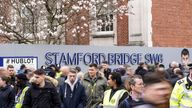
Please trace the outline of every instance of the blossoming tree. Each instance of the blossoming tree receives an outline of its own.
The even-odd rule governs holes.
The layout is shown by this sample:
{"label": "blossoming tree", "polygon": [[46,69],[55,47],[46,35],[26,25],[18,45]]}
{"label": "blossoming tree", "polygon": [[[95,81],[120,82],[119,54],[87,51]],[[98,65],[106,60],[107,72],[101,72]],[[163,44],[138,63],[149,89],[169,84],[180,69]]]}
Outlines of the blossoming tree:
{"label": "blossoming tree", "polygon": [[[94,30],[101,29],[102,25],[110,25],[114,19],[107,18],[108,20],[103,21],[103,15],[107,15],[104,17],[111,17],[108,15],[124,15],[124,14],[128,15],[130,6],[126,5],[128,1],[124,0],[0,0],[0,33],[1,37],[3,37],[9,42],[21,43],[28,44],[37,44],[41,43],[52,44],[65,44],[65,38],[66,34],[70,32],[71,36],[76,37],[79,32],[82,37],[86,34]],[[97,22],[94,25],[93,22]]]}

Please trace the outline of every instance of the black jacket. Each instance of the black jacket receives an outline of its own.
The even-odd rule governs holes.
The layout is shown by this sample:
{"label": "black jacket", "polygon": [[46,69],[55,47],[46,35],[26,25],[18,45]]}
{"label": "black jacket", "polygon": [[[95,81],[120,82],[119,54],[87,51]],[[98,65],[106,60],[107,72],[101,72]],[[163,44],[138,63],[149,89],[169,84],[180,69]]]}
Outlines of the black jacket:
{"label": "black jacket", "polygon": [[0,108],[13,108],[14,107],[15,99],[15,90],[12,88],[14,87],[12,87],[8,85],[9,86],[3,87],[5,88],[0,88]]}
{"label": "black jacket", "polygon": [[22,108],[60,108],[61,106],[60,97],[59,99],[59,94],[57,92],[56,88],[51,83],[45,82],[45,86],[42,88],[37,87],[33,85],[29,88],[25,95],[23,103]]}
{"label": "black jacket", "polygon": [[104,75],[107,80],[108,80],[108,78],[111,72],[111,69],[109,68],[105,69],[104,70]]}
{"label": "black jacket", "polygon": [[137,75],[143,76],[142,77],[143,79],[146,73],[147,75],[148,71],[147,70],[142,68],[142,69],[137,70],[135,73]]}

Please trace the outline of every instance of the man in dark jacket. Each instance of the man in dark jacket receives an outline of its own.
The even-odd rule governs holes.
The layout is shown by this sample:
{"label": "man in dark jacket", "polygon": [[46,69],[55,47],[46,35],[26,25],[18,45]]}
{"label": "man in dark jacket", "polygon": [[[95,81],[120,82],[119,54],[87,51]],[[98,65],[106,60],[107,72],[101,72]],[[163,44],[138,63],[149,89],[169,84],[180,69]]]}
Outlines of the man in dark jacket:
{"label": "man in dark jacket", "polygon": [[135,71],[135,74],[138,75],[142,76],[143,79],[145,77],[143,76],[149,72],[148,69],[148,65],[146,63],[142,62],[141,62],[138,67]]}
{"label": "man in dark jacket", "polygon": [[45,74],[44,70],[40,69],[39,69],[35,71],[34,70],[34,75],[32,83],[32,85],[27,91],[25,95],[23,104],[22,108],[60,108],[61,106],[60,99],[56,89],[53,84],[50,83],[45,81]]}
{"label": "man in dark jacket", "polygon": [[102,65],[104,75],[107,80],[108,80],[109,76],[111,72],[111,68],[110,70],[109,65],[107,61],[103,61],[101,65]]}
{"label": "man in dark jacket", "polygon": [[24,99],[25,94],[29,87],[27,86],[29,86],[27,77],[26,76],[24,73],[19,73],[21,74],[17,74],[16,77],[16,83],[15,81],[16,85],[15,83],[16,87],[15,85],[16,92],[15,103],[16,103],[15,108],[21,108],[21,107],[23,103],[22,103]]}
{"label": "man in dark jacket", "polygon": [[12,65],[8,65],[7,67],[8,77],[10,78],[9,83],[10,85],[15,86],[15,73],[14,66]]}
{"label": "man in dark jacket", "polygon": [[61,84],[60,91],[59,89],[62,104],[62,108],[84,108],[86,106],[87,98],[84,87],[81,85],[77,77],[77,73],[75,69],[71,68],[70,69],[68,76],[68,77],[62,85]]}
{"label": "man in dark jacket", "polygon": [[1,76],[0,79],[0,108],[13,108],[14,107],[15,97],[15,91],[9,84],[8,86],[9,78],[5,76]]}

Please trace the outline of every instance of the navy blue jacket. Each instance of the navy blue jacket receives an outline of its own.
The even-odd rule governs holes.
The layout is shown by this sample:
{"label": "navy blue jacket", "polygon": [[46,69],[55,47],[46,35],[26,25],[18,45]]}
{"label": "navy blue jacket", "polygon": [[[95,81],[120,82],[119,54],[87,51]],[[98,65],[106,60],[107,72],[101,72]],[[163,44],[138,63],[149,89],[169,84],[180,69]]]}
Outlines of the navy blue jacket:
{"label": "navy blue jacket", "polygon": [[85,107],[87,102],[87,98],[84,87],[81,85],[79,81],[78,80],[74,87],[74,90],[72,91],[69,85],[70,84],[65,83],[67,82],[63,83],[60,87],[60,90],[59,90],[62,106],[62,108],[83,108]]}
{"label": "navy blue jacket", "polygon": [[15,99],[15,90],[13,88],[13,86],[12,88],[9,84],[8,86],[1,88],[0,89],[0,108],[13,108],[14,107]]}
{"label": "navy blue jacket", "polygon": [[[131,108],[140,106],[145,105],[150,105],[142,100],[144,99],[141,99],[138,101],[133,100],[131,96],[128,96],[127,98],[122,101],[118,107],[119,108]],[[147,108],[149,107],[144,107]]]}

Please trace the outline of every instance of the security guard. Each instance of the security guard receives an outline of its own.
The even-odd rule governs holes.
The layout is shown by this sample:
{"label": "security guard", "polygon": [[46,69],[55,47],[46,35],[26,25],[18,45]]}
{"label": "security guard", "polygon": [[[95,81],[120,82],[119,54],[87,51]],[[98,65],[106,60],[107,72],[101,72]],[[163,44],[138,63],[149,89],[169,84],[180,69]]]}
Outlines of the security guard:
{"label": "security guard", "polygon": [[15,104],[16,102],[15,107],[16,108],[21,108],[23,103],[25,94],[29,87],[28,84],[28,80],[25,74],[23,73],[18,74],[16,75],[16,79],[17,93],[15,97]]}
{"label": "security guard", "polygon": [[21,108],[22,106],[25,94],[29,87],[27,85],[22,91],[20,95],[17,100],[15,107],[16,108]]}
{"label": "security guard", "polygon": [[111,73],[110,73],[108,81],[108,83],[111,88],[111,89],[108,90],[104,92],[103,106],[103,108],[118,108],[118,106],[124,99],[128,97],[128,92],[122,87],[120,86],[122,85],[121,76],[119,73],[115,72]]}
{"label": "security guard", "polygon": [[185,77],[182,79],[178,81],[177,81],[176,85],[175,85],[171,95],[170,102],[170,108],[192,108],[192,63],[187,65],[189,66],[189,73],[187,77]]}

